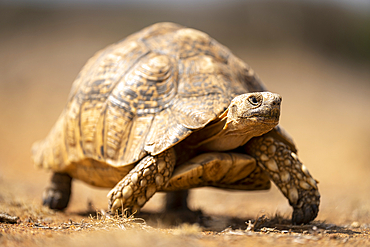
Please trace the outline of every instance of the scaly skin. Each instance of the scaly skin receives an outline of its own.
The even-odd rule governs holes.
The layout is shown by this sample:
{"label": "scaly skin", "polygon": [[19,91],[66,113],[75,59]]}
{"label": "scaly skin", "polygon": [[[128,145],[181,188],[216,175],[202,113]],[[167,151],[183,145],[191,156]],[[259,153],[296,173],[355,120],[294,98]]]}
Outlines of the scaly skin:
{"label": "scaly skin", "polygon": [[320,196],[316,181],[312,177],[305,166],[300,162],[296,154],[292,152],[289,146],[282,142],[281,142],[266,134],[264,136],[252,139],[245,147],[248,154],[256,158],[258,164],[268,172],[272,180],[286,197],[293,208],[292,223],[295,224],[306,224],[313,220],[318,214],[320,200]]}
{"label": "scaly skin", "polygon": [[163,187],[171,177],[175,164],[176,159],[174,150],[172,148],[156,156],[147,156],[140,161],[137,166],[130,171],[108,194],[109,202],[109,209],[113,212],[122,209],[128,209],[132,212],[138,211],[155,193]]}

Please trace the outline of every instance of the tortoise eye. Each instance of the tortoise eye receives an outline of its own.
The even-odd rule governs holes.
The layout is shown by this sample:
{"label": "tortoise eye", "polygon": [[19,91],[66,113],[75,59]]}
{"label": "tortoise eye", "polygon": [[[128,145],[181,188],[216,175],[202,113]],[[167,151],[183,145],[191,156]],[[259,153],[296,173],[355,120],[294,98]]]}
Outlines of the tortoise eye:
{"label": "tortoise eye", "polygon": [[254,96],[252,96],[248,98],[249,102],[253,105],[258,105],[259,103],[258,99]]}

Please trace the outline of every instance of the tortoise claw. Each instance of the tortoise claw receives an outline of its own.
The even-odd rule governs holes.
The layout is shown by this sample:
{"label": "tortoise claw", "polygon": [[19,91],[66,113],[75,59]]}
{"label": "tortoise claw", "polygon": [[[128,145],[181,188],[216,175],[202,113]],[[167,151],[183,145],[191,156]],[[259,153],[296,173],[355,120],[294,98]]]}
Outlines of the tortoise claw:
{"label": "tortoise claw", "polygon": [[292,224],[295,225],[306,224],[315,219],[318,213],[318,206],[315,204],[307,204],[299,208],[294,208],[292,216]]}
{"label": "tortoise claw", "polygon": [[62,191],[56,190],[51,188],[47,188],[44,193],[43,198],[43,205],[46,206],[51,209],[58,210],[62,210],[66,208],[68,204],[70,197],[70,193],[67,194]]}

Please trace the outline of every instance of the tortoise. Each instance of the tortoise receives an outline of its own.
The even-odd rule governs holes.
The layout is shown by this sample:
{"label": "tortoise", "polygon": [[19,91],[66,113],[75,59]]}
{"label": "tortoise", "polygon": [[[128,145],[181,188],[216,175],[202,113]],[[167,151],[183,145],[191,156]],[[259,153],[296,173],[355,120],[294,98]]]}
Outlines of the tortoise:
{"label": "tortoise", "polygon": [[158,191],[182,195],[182,191],[203,186],[240,190],[268,190],[273,180],[293,208],[292,219],[293,224],[309,223],[317,216],[320,198],[316,181],[296,156],[297,149],[291,137],[278,125],[280,114],[281,96],[267,91],[255,72],[227,48],[203,32],[172,23],[156,23],[96,53],[83,68],[72,85],[67,105],[47,137],[42,141],[36,142],[32,148],[34,164],[53,172],[50,185],[43,194],[43,203],[53,209],[62,210],[67,207],[71,192],[72,178],[100,187],[113,188],[108,194],[109,208],[112,212],[125,209],[138,210]]}

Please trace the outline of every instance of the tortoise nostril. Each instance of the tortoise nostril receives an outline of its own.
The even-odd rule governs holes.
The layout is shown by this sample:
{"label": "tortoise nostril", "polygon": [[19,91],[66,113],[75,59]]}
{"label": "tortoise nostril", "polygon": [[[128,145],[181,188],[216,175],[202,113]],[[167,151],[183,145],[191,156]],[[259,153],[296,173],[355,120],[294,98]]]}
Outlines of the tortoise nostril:
{"label": "tortoise nostril", "polygon": [[281,97],[276,96],[273,101],[272,104],[272,105],[277,106],[279,106],[281,103]]}

